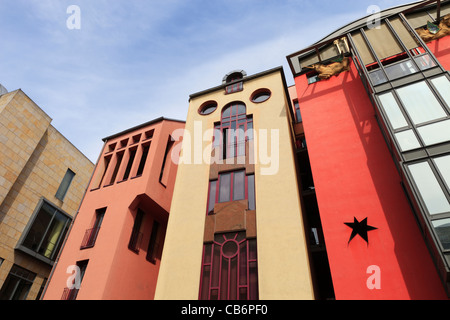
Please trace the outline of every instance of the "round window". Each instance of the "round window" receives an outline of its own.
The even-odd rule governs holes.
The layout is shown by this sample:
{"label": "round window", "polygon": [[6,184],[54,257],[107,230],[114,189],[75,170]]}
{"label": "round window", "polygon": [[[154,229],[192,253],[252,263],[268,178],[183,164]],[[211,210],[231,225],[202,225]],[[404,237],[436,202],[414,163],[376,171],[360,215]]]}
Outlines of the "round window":
{"label": "round window", "polygon": [[236,241],[232,240],[228,240],[222,244],[222,251],[223,255],[227,258],[231,258],[235,256],[237,253],[239,249],[239,247]]}
{"label": "round window", "polygon": [[251,101],[255,103],[259,103],[263,102],[267,100],[271,97],[271,94],[270,90],[266,89],[259,89],[253,93],[251,97]]}
{"label": "round window", "polygon": [[217,102],[213,101],[207,101],[201,105],[198,111],[200,115],[208,115],[214,112],[217,108]]}

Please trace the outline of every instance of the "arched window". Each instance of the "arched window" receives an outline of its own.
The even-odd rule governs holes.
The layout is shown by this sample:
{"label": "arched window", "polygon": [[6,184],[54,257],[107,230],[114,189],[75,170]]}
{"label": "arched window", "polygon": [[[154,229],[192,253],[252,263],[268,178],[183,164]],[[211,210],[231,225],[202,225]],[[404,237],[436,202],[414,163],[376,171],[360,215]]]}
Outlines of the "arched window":
{"label": "arched window", "polygon": [[243,89],[243,79],[246,75],[246,72],[243,70],[236,70],[231,72],[224,76],[222,82],[228,84],[230,84],[225,87],[225,92],[228,94],[240,91],[244,90]]}
{"label": "arched window", "polygon": [[220,147],[220,158],[222,159],[233,158],[237,156],[245,156],[246,145],[246,141],[253,139],[253,121],[251,116],[247,116],[246,111],[246,105],[242,102],[232,102],[223,108],[222,111],[221,122],[215,126],[214,143],[214,147]]}

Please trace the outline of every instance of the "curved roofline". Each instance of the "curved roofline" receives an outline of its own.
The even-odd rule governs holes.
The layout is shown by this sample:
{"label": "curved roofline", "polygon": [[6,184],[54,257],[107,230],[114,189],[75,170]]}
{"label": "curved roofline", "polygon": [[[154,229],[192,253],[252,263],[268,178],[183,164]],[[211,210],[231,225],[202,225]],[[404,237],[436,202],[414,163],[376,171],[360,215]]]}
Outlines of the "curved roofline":
{"label": "curved roofline", "polygon": [[[298,59],[300,57],[309,55],[314,50],[323,43],[329,42],[334,39],[337,39],[350,32],[356,29],[358,29],[367,22],[367,19],[373,14],[370,14],[363,17],[353,21],[337,29],[333,32],[326,36],[320,40],[308,46],[304,47],[304,49],[300,50],[288,55],[287,58],[289,65],[294,76],[300,72],[295,70],[299,67],[296,62]],[[419,10],[428,6],[432,6],[436,4],[438,0],[422,0],[418,1],[410,2],[409,3],[396,6],[391,8],[385,9],[380,12],[381,19],[403,12],[411,11],[415,9]],[[441,0],[441,5],[444,3],[449,3],[449,0]]]}
{"label": "curved roofline", "polygon": [[[358,28],[363,24],[367,23],[367,19],[373,14],[369,14],[365,16],[347,24],[337,29],[333,32],[327,36],[311,45],[315,45],[328,40],[336,37],[356,28]],[[422,3],[428,2],[430,0],[419,0],[421,1],[416,1],[405,4],[399,5],[391,8],[385,9],[380,12],[382,18],[398,13],[418,5]],[[353,25],[353,27],[349,27]]]}

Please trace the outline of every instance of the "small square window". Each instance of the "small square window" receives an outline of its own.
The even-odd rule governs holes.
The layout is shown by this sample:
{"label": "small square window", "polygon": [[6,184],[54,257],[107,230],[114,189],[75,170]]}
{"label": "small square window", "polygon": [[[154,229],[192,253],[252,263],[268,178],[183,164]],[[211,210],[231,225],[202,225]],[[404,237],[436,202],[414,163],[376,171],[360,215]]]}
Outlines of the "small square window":
{"label": "small square window", "polygon": [[139,143],[141,136],[141,134],[137,134],[139,135],[136,135],[132,137],[132,144],[134,144]]}
{"label": "small square window", "polygon": [[128,143],[128,139],[125,139],[121,141],[120,142],[119,148],[121,149],[126,147]]}

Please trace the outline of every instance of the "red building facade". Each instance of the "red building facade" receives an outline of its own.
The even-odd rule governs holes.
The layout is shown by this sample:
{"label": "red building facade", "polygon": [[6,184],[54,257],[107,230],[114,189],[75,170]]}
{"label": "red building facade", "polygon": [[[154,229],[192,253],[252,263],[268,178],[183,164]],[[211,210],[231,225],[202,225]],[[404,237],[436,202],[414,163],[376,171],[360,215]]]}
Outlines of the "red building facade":
{"label": "red building facade", "polygon": [[335,299],[446,299],[449,289],[449,249],[448,245],[449,221],[448,156],[449,150],[444,132],[449,126],[445,121],[450,113],[448,62],[449,38],[434,40],[426,44],[417,31],[432,15],[437,20],[450,10],[450,5],[435,0],[395,8],[381,13],[378,28],[369,28],[366,18],[350,24],[311,47],[288,56],[295,80],[295,87],[302,120],[331,276]]}
{"label": "red building facade", "polygon": [[105,143],[84,198],[61,253],[56,262],[43,297],[46,300],[101,300],[128,299],[149,300],[153,299],[156,285],[177,168],[176,161],[172,161],[171,154],[177,143],[172,136],[176,129],[184,129],[184,122],[162,118],[159,118],[104,139]]}

